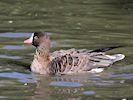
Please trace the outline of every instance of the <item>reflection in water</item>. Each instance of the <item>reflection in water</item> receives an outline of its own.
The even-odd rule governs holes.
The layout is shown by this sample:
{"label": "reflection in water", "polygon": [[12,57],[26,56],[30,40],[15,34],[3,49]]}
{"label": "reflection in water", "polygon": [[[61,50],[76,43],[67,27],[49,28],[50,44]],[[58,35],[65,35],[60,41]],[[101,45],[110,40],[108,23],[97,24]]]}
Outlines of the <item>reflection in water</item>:
{"label": "reflection in water", "polygon": [[56,82],[53,82],[53,81],[48,85],[54,86],[58,86],[71,87],[77,87],[81,86],[81,84],[76,82],[63,82],[65,81],[61,82],[60,81]]}
{"label": "reflection in water", "polygon": [[92,95],[96,93],[93,91],[86,91],[84,92],[83,93],[83,94],[90,95]]}
{"label": "reflection in water", "polygon": [[4,55],[0,55],[0,58],[4,58],[11,59],[21,59],[21,57],[17,56],[10,56]]}
{"label": "reflection in water", "polygon": [[2,33],[1,32],[0,37],[2,37],[15,38],[17,38],[28,37],[32,34],[30,33],[20,33],[22,32],[18,33],[13,33],[9,32],[11,33]]}
{"label": "reflection in water", "polygon": [[31,82],[32,77],[30,76],[32,75],[22,73],[12,72],[13,73],[9,72],[11,73],[0,73],[0,77],[10,78],[14,78],[19,79],[20,82],[29,83],[34,83],[33,79]]}
{"label": "reflection in water", "polygon": [[[46,76],[36,75],[34,77],[36,81],[37,79],[36,85],[37,83],[37,86],[35,92],[36,93],[35,97],[36,99],[38,98],[42,100],[44,99],[48,100],[55,99],[53,98],[61,99],[65,98],[67,100],[71,100],[76,99],[74,100],[79,100],[83,99],[84,97],[83,95],[87,95],[89,96],[84,98],[90,98],[96,99],[103,98],[108,98],[112,95],[114,96],[113,98],[117,97],[117,94],[114,94],[116,93],[122,90],[123,90],[126,92],[123,87],[125,83],[121,83],[118,79],[118,82],[113,79],[106,73],[103,73],[107,75],[107,77],[103,76],[98,76],[94,74],[78,75],[71,76],[71,75],[61,77],[59,76],[52,77],[50,76],[44,77]],[[121,96],[124,97],[124,96],[125,95]],[[107,90],[109,89],[110,91]],[[122,94],[120,93],[119,93],[118,94]],[[84,77],[85,76],[87,77]]]}
{"label": "reflection in water", "polygon": [[[132,87],[133,79],[133,59],[133,21],[133,0],[51,0],[53,1],[45,0],[0,0],[0,40],[0,99],[17,100],[82,100],[122,100],[127,100],[132,99],[133,93],[133,85]],[[56,76],[52,77],[48,76],[35,75],[31,75],[29,71],[27,72],[33,57],[34,49],[28,46],[23,46],[23,40],[31,35],[33,31],[44,31],[51,32],[52,44],[52,51],[61,49],[76,48],[81,48],[92,49],[102,47],[117,45],[124,45],[125,47],[108,52],[112,54],[117,53],[122,53],[126,55],[125,60],[117,63],[109,68],[103,72],[99,74],[72,75]]]}
{"label": "reflection in water", "polygon": [[117,78],[126,79],[133,79],[133,74],[118,74],[116,75],[112,75],[113,78]]}
{"label": "reflection in water", "polygon": [[3,49],[12,50],[21,50],[26,48],[24,46],[12,45],[7,45],[3,47]]}

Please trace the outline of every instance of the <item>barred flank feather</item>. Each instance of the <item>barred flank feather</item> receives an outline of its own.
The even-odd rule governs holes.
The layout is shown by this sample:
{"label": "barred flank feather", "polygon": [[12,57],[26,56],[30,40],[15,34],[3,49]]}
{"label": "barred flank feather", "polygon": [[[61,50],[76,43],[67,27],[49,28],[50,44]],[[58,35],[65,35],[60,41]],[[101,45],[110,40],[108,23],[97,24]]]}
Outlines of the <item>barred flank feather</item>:
{"label": "barred flank feather", "polygon": [[[77,49],[70,49],[68,50],[63,50],[57,51],[52,54],[54,57],[49,64],[49,74],[55,75],[56,74],[60,74],[75,73],[82,72],[91,71],[92,69],[103,68],[107,67],[114,63],[116,61],[123,59],[124,57],[125,56],[121,55],[118,60],[118,56],[116,59],[116,55],[111,55],[113,56],[108,55],[105,55],[104,52],[95,52],[99,49],[92,51],[94,52],[91,52],[85,49],[75,50]],[[117,47],[112,47],[109,49],[109,48],[107,49],[103,48],[105,49],[100,49],[98,50],[102,50],[104,51],[109,50],[115,48]],[[94,73],[94,70],[93,71]]]}

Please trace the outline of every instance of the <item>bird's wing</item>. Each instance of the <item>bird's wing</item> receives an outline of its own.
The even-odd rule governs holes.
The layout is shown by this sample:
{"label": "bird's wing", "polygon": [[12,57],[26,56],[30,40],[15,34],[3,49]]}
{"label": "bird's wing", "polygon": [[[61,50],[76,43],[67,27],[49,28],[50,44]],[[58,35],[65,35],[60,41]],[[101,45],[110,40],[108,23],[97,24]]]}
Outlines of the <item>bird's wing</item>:
{"label": "bird's wing", "polygon": [[[49,64],[49,73],[51,74],[55,74],[59,73],[63,74],[83,72],[89,71],[95,68],[106,68],[106,67],[111,65],[112,64],[116,61],[121,60],[120,58],[124,59],[123,55],[119,55],[119,58],[118,55],[107,55],[103,52],[105,51],[107,50],[99,49],[101,50],[99,51],[97,48],[97,50],[93,50],[79,49],[80,50],[74,49],[70,49],[68,50],[64,50],[56,51],[51,54],[50,59],[51,60]],[[102,50],[104,51],[102,52],[100,51]],[[100,52],[96,52],[98,51]]]}

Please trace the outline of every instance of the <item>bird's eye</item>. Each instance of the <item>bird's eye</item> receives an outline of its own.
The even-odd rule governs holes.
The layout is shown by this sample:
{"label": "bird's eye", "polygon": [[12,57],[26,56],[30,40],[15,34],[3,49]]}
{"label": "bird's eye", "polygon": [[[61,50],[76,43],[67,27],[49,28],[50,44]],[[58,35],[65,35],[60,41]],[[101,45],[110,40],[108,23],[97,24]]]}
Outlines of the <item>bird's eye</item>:
{"label": "bird's eye", "polygon": [[36,40],[39,38],[36,36],[33,38]]}

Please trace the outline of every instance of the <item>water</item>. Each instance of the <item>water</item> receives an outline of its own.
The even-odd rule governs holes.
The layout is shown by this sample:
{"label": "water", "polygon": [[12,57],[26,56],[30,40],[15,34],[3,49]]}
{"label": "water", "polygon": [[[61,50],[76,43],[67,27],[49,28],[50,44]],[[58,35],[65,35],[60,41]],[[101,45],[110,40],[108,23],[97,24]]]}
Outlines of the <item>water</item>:
{"label": "water", "polygon": [[[50,0],[52,1],[44,0],[11,0],[1,0],[0,3],[0,54],[0,99],[5,100],[88,100],[92,100],[96,99],[101,100],[132,100],[133,96],[133,59],[133,21],[133,2],[130,0],[99,0]],[[88,74],[70,75],[46,77],[47,76],[33,74],[29,71],[29,67],[34,55],[35,48],[31,46],[23,44],[23,40],[29,37],[33,31],[45,31],[50,32],[50,36],[52,40],[52,45],[51,52],[57,50],[61,49],[76,48],[81,48],[94,49],[100,47],[110,46],[117,45],[121,45],[125,46],[125,47],[110,51],[109,54],[120,53],[124,53],[127,57],[121,61],[116,63],[109,68],[103,72],[99,74]]]}

